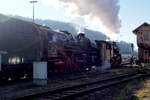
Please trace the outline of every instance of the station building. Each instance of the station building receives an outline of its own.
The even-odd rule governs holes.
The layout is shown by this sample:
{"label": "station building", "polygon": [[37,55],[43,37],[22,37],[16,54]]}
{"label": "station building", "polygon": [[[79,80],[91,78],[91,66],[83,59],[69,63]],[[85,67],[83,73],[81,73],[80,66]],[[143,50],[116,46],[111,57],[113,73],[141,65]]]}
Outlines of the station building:
{"label": "station building", "polygon": [[134,28],[133,32],[136,36],[137,38],[138,52],[138,56],[139,60],[143,62],[148,60],[149,58],[150,60],[150,24],[149,24],[145,22],[146,23],[144,23],[135,29]]}

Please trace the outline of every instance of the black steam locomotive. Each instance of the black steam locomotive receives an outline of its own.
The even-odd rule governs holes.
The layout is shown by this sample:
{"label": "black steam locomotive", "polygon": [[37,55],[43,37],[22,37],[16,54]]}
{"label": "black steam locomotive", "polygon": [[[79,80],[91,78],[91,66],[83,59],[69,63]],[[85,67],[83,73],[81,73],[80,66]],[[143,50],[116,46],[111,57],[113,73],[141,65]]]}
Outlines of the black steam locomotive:
{"label": "black steam locomotive", "polygon": [[115,42],[109,42],[96,40],[95,43],[91,43],[91,41],[84,35],[86,34],[81,33],[76,36],[74,36],[68,32],[66,31],[59,31],[53,30],[47,27],[16,19],[11,18],[6,21],[1,23],[0,24],[0,51],[4,52],[6,52],[1,54],[2,56],[2,64],[0,74],[0,79],[17,79],[25,76],[28,77],[32,77],[33,71],[32,66],[33,62],[38,61],[44,61],[48,62],[48,69],[49,73],[57,72],[61,73],[66,72],[80,71],[84,70],[88,68],[89,69],[93,66],[101,66],[105,60],[111,61],[110,62],[112,66],[115,66],[121,64],[121,56],[119,52],[119,50]]}

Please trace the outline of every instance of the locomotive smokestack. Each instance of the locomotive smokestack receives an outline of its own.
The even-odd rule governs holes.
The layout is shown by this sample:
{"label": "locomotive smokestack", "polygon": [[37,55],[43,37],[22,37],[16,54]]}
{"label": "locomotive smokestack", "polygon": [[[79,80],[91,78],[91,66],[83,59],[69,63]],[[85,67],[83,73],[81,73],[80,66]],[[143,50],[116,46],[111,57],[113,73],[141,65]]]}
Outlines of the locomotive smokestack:
{"label": "locomotive smokestack", "polygon": [[80,33],[85,33],[84,29],[86,29],[80,25],[78,28],[78,33],[77,31],[78,35]]}

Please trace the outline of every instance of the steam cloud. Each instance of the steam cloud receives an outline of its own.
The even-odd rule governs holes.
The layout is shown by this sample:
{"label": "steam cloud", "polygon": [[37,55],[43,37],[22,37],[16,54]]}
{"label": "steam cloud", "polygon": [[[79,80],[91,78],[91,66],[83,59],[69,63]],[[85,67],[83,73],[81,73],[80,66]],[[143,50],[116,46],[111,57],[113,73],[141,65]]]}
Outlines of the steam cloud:
{"label": "steam cloud", "polygon": [[[88,15],[88,19],[91,21],[92,25],[94,23],[95,26],[95,23],[98,27],[100,20],[101,24],[102,24],[113,33],[119,33],[119,32],[121,25],[121,21],[119,17],[119,12],[120,6],[118,4],[119,1],[117,0],[56,0],[63,3],[67,5],[69,5],[69,9],[68,7],[67,10],[69,13],[69,14],[74,16],[76,15],[84,17],[87,17]],[[46,0],[49,1],[56,1],[54,0]],[[94,21],[95,20],[96,18],[96,21]],[[99,21],[97,21],[98,19]],[[92,24],[92,20],[93,22]]]}
{"label": "steam cloud", "polygon": [[119,12],[120,6],[118,4],[118,0],[59,0],[65,3],[71,4],[75,4],[76,8],[75,8],[70,12],[72,13],[76,13],[81,16],[89,15],[91,19],[92,22],[92,18],[97,18],[101,21],[103,25],[107,27],[108,29],[114,33],[118,33],[120,29],[121,25],[121,20],[119,18]]}

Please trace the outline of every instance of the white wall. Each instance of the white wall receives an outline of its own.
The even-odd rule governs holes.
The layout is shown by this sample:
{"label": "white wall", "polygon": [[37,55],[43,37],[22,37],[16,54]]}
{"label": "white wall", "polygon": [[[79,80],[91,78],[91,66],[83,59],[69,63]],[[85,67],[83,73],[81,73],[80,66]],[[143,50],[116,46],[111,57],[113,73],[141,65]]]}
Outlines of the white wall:
{"label": "white wall", "polygon": [[47,79],[47,62],[34,62],[33,67],[33,79]]}

